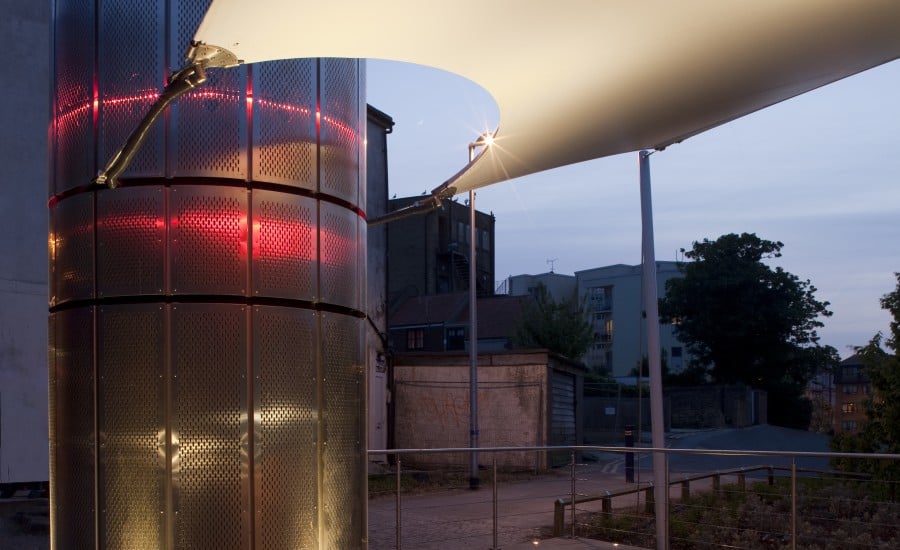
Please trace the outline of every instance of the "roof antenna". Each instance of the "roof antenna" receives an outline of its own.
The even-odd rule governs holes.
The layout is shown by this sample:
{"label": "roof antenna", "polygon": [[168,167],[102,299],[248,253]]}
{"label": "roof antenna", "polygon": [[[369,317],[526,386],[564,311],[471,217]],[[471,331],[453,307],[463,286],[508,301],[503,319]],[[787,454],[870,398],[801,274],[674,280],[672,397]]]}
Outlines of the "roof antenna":
{"label": "roof antenna", "polygon": [[550,265],[550,274],[554,273],[554,265],[558,258],[553,258],[555,259],[550,259],[546,260],[546,264]]}

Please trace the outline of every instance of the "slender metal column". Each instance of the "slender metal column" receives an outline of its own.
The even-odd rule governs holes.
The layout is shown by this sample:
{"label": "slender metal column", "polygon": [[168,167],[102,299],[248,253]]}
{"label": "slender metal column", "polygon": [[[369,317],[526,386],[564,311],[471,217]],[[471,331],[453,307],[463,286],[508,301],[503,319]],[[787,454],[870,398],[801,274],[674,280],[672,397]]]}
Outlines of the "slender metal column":
{"label": "slender metal column", "polygon": [[[470,189],[469,194],[470,242],[469,279],[470,341],[470,445],[471,449],[477,449],[479,432],[478,425],[477,377],[478,355],[477,332],[476,241],[475,191]],[[478,489],[480,482],[478,468],[478,453],[473,450],[470,454],[470,489]],[[470,146],[469,151],[469,163],[474,159],[474,148]]]}
{"label": "slender metal column", "polygon": [[[649,157],[652,152],[642,151],[639,153],[642,227],[642,251],[643,255],[642,278],[647,338],[650,385],[652,446],[660,449],[665,446],[664,436],[660,346],[657,282],[653,228]],[[661,452],[653,452],[653,459],[657,548],[663,550],[668,548],[668,518],[666,514],[667,506],[668,488],[666,482],[666,458]]]}

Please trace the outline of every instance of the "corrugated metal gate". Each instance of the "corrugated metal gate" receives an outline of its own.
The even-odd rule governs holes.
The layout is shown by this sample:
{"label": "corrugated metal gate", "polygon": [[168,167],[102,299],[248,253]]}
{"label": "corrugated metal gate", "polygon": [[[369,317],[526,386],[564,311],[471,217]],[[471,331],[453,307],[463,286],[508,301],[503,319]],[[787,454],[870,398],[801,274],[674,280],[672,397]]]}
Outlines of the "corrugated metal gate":
{"label": "corrugated metal gate", "polygon": [[[575,376],[568,373],[552,370],[551,376],[550,424],[549,446],[572,446],[577,444],[576,429],[576,405]],[[550,453],[550,461],[552,466],[568,463],[569,459],[568,453]]]}

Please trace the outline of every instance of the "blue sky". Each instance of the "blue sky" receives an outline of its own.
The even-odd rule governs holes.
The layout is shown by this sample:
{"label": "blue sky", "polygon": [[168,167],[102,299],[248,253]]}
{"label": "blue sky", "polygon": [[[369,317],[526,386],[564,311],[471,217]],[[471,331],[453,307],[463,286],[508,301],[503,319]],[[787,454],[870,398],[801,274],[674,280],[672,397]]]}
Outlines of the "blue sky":
{"label": "blue sky", "polygon": [[[728,233],[749,232],[784,243],[783,256],[773,262],[816,286],[818,299],[829,301],[834,314],[820,331],[822,343],[834,346],[844,358],[851,353],[849,346],[862,345],[877,331],[887,331],[889,315],[879,308],[878,298],[895,288],[894,271],[900,271],[900,151],[900,62],[896,61],[781,103],[684,141],[651,156],[656,254],[658,260],[675,260],[678,249],[691,247],[691,242]],[[637,152],[582,163],[489,186],[477,191],[476,208],[496,215],[496,277],[549,271],[551,259],[557,273],[571,274],[576,271],[616,263],[639,264],[641,235]],[[399,196],[417,195],[438,185],[466,164],[468,142],[499,123],[496,107],[487,92],[463,78],[434,69],[393,62],[369,60],[367,74],[368,103],[393,116],[396,126],[388,141],[390,193]]]}

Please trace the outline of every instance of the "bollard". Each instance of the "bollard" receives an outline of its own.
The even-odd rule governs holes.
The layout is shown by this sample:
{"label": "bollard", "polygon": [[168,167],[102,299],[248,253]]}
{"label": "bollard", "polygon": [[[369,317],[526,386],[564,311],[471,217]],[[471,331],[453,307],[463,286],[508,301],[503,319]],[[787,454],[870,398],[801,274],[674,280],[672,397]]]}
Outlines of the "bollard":
{"label": "bollard", "polygon": [[563,534],[564,528],[565,500],[562,498],[558,498],[554,503],[554,513],[553,536],[558,537]]}
{"label": "bollard", "polygon": [[[634,483],[634,452],[627,452],[625,455],[625,467],[626,483]],[[629,448],[634,448],[634,425],[626,425],[624,434],[625,436],[625,446]]]}

